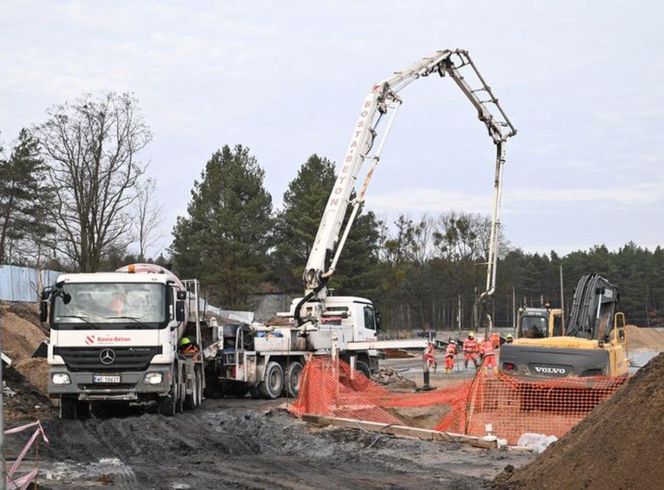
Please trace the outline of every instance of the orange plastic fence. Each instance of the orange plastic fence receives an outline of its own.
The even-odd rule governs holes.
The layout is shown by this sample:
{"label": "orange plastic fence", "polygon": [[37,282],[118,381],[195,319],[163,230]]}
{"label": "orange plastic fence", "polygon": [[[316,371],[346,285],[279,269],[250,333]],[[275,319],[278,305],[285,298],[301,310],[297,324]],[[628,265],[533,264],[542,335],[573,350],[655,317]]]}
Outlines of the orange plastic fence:
{"label": "orange plastic fence", "polygon": [[401,409],[409,407],[432,407],[432,413],[441,412],[441,418],[431,429],[481,436],[486,434],[486,424],[491,424],[493,434],[515,445],[522,433],[531,432],[561,437],[588,414],[597,404],[611,397],[627,378],[569,378],[534,382],[521,380],[502,374],[486,373],[482,368],[474,378],[435,390],[415,393],[393,393],[357,372],[351,374],[350,366],[341,361],[334,361],[328,357],[319,357],[308,362],[301,377],[299,396],[289,410],[298,415],[308,414],[358,419],[392,424],[411,425],[410,420]]}

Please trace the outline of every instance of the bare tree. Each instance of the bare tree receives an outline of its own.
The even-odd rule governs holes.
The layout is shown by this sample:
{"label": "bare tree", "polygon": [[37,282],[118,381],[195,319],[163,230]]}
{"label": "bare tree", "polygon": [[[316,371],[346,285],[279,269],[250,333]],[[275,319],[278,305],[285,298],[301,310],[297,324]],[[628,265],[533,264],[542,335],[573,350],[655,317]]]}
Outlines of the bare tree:
{"label": "bare tree", "polygon": [[103,260],[112,249],[125,245],[131,238],[130,208],[136,198],[135,187],[146,166],[137,160],[136,155],[151,140],[151,133],[137,109],[137,100],[129,94],[108,93],[98,98],[87,95],[73,102],[54,107],[48,111],[49,119],[37,128],[42,148],[50,166],[48,174],[56,195],[52,213],[53,223],[59,233],[56,248],[82,272],[98,271]]}
{"label": "bare tree", "polygon": [[137,187],[137,195],[134,228],[135,238],[138,244],[139,250],[139,261],[145,261],[148,249],[155,245],[162,236],[157,233],[161,222],[162,208],[155,199],[156,183],[153,179],[148,179]]}

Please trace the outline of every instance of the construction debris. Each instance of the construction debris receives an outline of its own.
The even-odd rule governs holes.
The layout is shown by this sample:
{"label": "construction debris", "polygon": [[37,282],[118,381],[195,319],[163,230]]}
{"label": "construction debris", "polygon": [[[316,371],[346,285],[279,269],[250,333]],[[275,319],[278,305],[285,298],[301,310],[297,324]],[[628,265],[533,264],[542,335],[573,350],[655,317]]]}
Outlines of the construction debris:
{"label": "construction debris", "polygon": [[660,451],[664,436],[664,427],[660,422],[664,415],[664,355],[660,354],[643,368],[610,399],[600,405],[570,432],[554,444],[531,463],[515,471],[505,471],[494,482],[494,488],[509,489],[607,488],[653,488],[664,480],[664,452]]}
{"label": "construction debris", "polygon": [[404,390],[412,390],[416,389],[416,383],[412,380],[405,377],[400,373],[389,367],[381,367],[372,375],[372,379],[379,384],[384,385],[391,389]]}

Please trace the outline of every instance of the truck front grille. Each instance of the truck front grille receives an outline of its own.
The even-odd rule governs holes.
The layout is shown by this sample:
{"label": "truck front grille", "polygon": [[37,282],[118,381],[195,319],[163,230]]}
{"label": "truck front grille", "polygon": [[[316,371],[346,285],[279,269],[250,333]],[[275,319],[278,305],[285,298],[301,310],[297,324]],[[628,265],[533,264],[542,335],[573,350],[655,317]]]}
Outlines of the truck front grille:
{"label": "truck front grille", "polygon": [[53,353],[62,357],[68,369],[72,371],[143,371],[148,367],[154,356],[162,353],[162,346],[146,347],[59,347],[55,346]]}

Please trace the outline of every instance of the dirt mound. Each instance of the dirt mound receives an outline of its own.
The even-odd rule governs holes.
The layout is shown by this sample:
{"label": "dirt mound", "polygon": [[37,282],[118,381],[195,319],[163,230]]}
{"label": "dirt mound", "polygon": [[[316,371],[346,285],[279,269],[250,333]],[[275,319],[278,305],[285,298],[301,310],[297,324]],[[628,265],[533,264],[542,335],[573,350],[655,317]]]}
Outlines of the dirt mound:
{"label": "dirt mound", "polygon": [[4,308],[2,322],[3,346],[3,352],[11,358],[13,362],[18,362],[30,358],[34,352],[43,340],[47,340],[47,335],[38,327],[29,321],[21,317],[9,310],[9,308]]}
{"label": "dirt mound", "polygon": [[42,326],[39,315],[39,307],[38,303],[13,303],[8,305],[6,309],[10,312],[23,319],[28,321],[43,331],[45,335],[49,336],[49,331],[47,327]]}
{"label": "dirt mound", "polygon": [[664,431],[661,420],[664,416],[664,355],[660,354],[639,371],[633,378],[610,399],[600,405],[585,419],[563,438],[548,449],[530,464],[516,471],[506,471],[494,481],[494,488],[544,489],[573,488],[622,488],[652,488],[664,480],[664,453],[661,449]]}
{"label": "dirt mound", "polygon": [[[29,382],[22,374],[12,367],[3,369],[3,379],[6,383],[8,387],[16,393],[13,397],[4,396],[4,413],[5,421],[8,426],[13,426],[24,421],[33,421],[37,419],[45,420],[54,415],[54,408],[50,399],[46,396],[36,387]],[[45,375],[43,380],[46,381]]]}
{"label": "dirt mound", "polygon": [[652,328],[643,328],[633,325],[627,325],[625,328],[626,332],[628,349],[633,350],[639,350],[639,349],[655,351],[664,351],[664,331]]}

